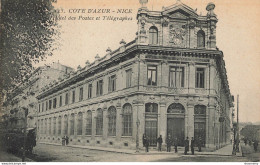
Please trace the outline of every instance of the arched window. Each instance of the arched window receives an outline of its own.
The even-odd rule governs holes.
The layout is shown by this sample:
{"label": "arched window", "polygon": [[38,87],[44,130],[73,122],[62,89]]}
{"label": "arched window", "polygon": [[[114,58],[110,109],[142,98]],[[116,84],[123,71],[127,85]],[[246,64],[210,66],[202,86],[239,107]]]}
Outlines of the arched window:
{"label": "arched window", "polygon": [[108,112],[108,135],[111,136],[116,136],[116,108],[114,106],[110,106],[112,107],[109,107]]}
{"label": "arched window", "polygon": [[82,131],[83,117],[82,112],[80,112],[78,113],[78,117],[77,130],[77,135],[82,135]]}
{"label": "arched window", "polygon": [[197,115],[206,116],[206,106],[202,105],[196,105],[194,108],[194,114]]}
{"label": "arched window", "polygon": [[59,116],[58,119],[58,135],[61,135],[61,116]]}
{"label": "arched window", "polygon": [[86,135],[92,135],[92,111],[90,110],[87,111],[86,124]]}
{"label": "arched window", "polygon": [[131,104],[128,103],[124,105],[123,108],[123,112],[122,116],[123,120],[123,136],[132,136],[132,118],[133,120],[132,114],[133,116],[132,112],[132,108]]}
{"label": "arched window", "polygon": [[149,44],[158,44],[158,31],[156,27],[154,26],[152,26],[149,30]]}
{"label": "arched window", "polygon": [[149,103],[145,104],[145,113],[158,113],[158,104],[154,103]]}
{"label": "arched window", "polygon": [[68,135],[68,116],[66,114],[64,117],[64,135]]}
{"label": "arched window", "polygon": [[184,114],[185,113],[185,109],[182,104],[178,103],[174,103],[170,105],[167,110],[167,113],[173,113]]}
{"label": "arched window", "polygon": [[103,133],[103,110],[102,109],[98,109],[97,111],[96,122],[96,135],[102,135]]}
{"label": "arched window", "polygon": [[71,114],[70,119],[70,135],[74,135],[74,127],[75,119],[75,115],[73,114]]}
{"label": "arched window", "polygon": [[200,48],[204,48],[205,46],[205,35],[204,31],[200,30],[199,30],[197,34],[197,47]]}

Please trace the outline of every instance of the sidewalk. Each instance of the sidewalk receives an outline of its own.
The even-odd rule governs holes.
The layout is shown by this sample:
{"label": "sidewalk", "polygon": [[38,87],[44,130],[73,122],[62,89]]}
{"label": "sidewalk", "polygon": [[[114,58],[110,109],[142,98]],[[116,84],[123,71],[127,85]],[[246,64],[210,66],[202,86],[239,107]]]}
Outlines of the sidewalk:
{"label": "sidewalk", "polygon": [[[150,149],[148,153],[143,149],[142,149],[137,152],[135,151],[137,150],[125,149],[112,148],[93,146],[83,146],[73,145],[69,145],[66,147],[80,148],[92,150],[104,151],[108,152],[121,153],[127,154],[142,155],[171,155],[175,154],[177,156],[178,155],[183,155],[184,149],[184,147],[182,147],[178,148],[178,153],[174,154],[174,149],[172,146],[172,150],[171,152],[167,152],[165,151],[159,152],[155,149]],[[195,155],[211,155],[228,156],[232,156],[232,152],[233,148],[232,145],[229,144],[218,150],[211,152],[206,151],[202,152],[196,152],[196,149],[195,151]],[[43,144],[52,145],[61,146],[60,144],[48,143],[39,142],[41,143],[39,144]],[[238,153],[237,152],[236,156],[242,156],[242,152]],[[191,155],[191,154],[190,150],[188,154]]]}
{"label": "sidewalk", "polygon": [[[0,150],[0,162],[22,162],[22,158],[18,157],[14,155]],[[32,160],[28,158],[25,158],[25,162],[32,162]]]}
{"label": "sidewalk", "polygon": [[229,144],[215,151],[211,152],[196,152],[196,155],[212,155],[227,156],[241,156],[242,158],[242,152],[240,147],[240,152],[238,153],[235,154],[237,155],[232,155],[233,147],[233,145]]}

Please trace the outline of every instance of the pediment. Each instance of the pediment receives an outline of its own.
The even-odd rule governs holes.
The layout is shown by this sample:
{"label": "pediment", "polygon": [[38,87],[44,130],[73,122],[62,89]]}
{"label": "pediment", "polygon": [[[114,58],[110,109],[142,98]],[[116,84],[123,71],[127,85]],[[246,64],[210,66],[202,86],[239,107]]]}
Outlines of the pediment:
{"label": "pediment", "polygon": [[198,14],[191,8],[184,4],[180,4],[176,5],[170,6],[166,8],[165,8],[163,12],[162,11],[162,15],[166,15],[173,18],[180,18],[195,17],[195,18],[198,17]]}
{"label": "pediment", "polygon": [[175,13],[170,13],[169,16],[171,18],[176,18],[185,19],[190,15],[185,14],[181,12],[173,12]]}

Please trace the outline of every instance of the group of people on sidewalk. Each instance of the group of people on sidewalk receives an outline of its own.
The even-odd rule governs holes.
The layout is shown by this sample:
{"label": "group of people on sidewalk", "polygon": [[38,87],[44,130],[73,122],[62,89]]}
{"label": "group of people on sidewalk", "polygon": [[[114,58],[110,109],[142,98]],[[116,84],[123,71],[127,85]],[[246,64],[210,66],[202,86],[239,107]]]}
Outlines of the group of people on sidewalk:
{"label": "group of people on sidewalk", "polygon": [[254,151],[257,152],[258,148],[258,140],[249,140],[245,138],[243,139],[246,146],[248,143],[250,147],[252,145],[252,141],[253,143]]}
{"label": "group of people on sidewalk", "polygon": [[[167,152],[171,152],[171,147],[173,144],[175,152],[176,154],[178,151],[178,140],[177,138],[173,139],[172,138],[170,134],[169,134],[166,139],[166,144]],[[184,146],[185,148],[184,153],[186,156],[189,150],[189,145],[190,143],[191,151],[192,155],[194,155],[194,153],[195,141],[193,137],[192,138],[190,142],[188,137],[186,137],[186,139],[184,141]],[[150,144],[149,137],[144,134],[143,135],[143,147],[145,147],[145,151],[148,152],[149,152],[149,146]],[[157,139],[158,147],[158,151],[161,152],[162,150],[162,145],[163,141],[162,136],[161,134]],[[196,145],[198,147],[198,151],[201,152],[202,142],[201,138],[199,138]]]}
{"label": "group of people on sidewalk", "polygon": [[69,144],[69,137],[65,135],[65,136],[62,137],[62,146],[64,146]]}

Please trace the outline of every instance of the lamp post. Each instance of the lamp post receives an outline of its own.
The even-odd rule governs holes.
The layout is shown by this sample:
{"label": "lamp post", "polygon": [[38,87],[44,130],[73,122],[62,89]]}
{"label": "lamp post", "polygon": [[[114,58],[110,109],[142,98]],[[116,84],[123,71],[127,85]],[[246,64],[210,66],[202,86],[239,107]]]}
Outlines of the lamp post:
{"label": "lamp post", "polygon": [[234,137],[233,144],[233,148],[232,155],[236,155],[236,123],[233,123],[233,129]]}

